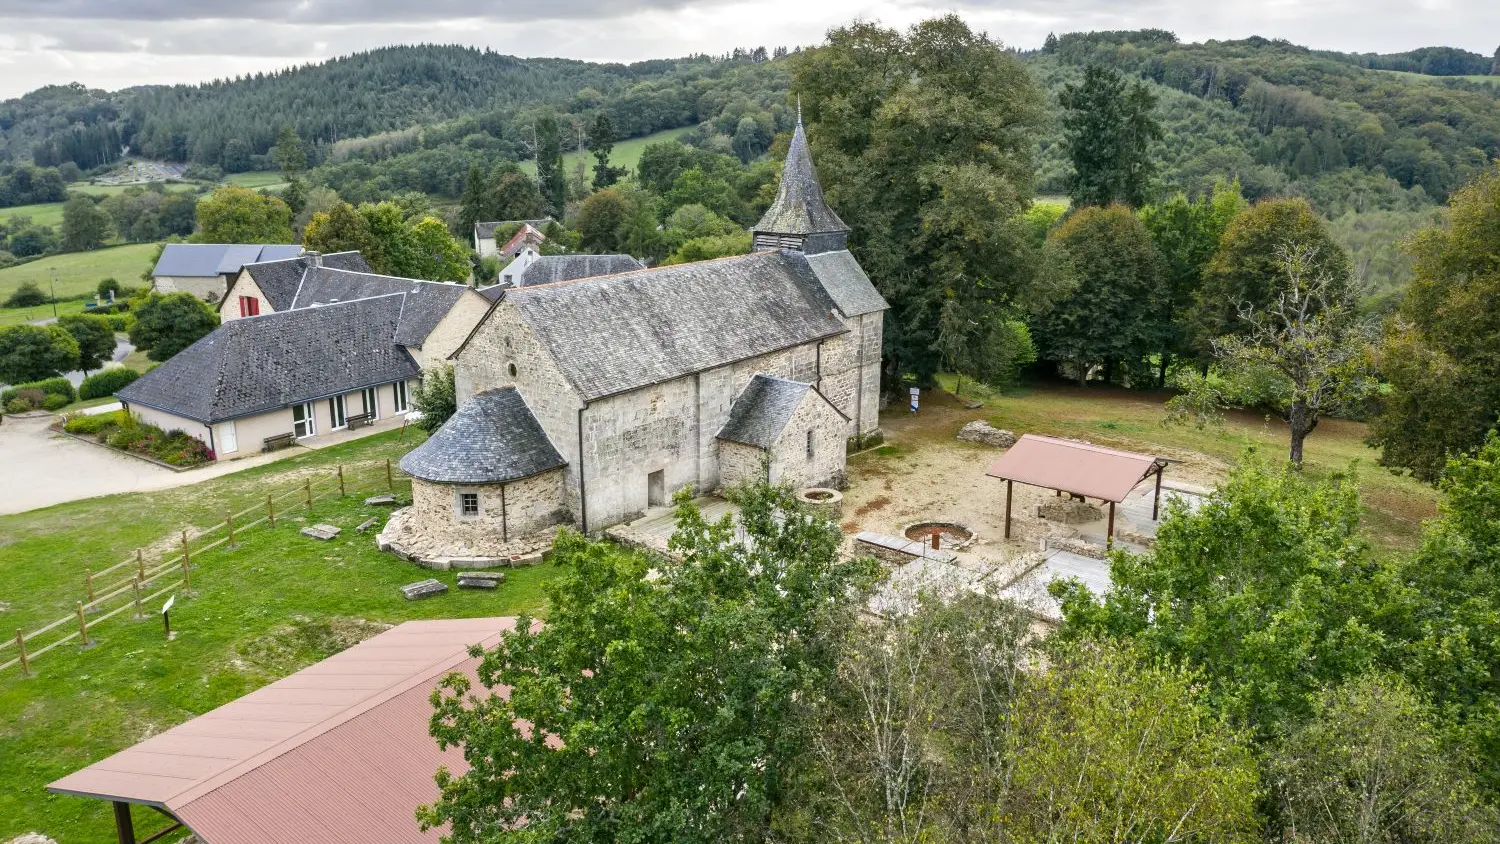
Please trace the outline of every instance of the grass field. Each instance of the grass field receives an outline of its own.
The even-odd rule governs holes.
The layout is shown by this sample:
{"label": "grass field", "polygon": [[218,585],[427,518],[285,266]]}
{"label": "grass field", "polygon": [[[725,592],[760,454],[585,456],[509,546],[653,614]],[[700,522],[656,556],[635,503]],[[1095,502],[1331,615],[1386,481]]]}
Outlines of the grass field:
{"label": "grass field", "polygon": [[11,207],[0,209],[0,219],[8,220],[13,217],[22,216],[30,217],[33,224],[44,226],[56,226],[61,224],[63,203],[55,202]]}
{"label": "grass field", "polygon": [[286,185],[286,180],[279,171],[253,171],[228,175],[225,180],[228,183],[235,184],[257,189],[266,188],[279,188]]}
{"label": "grass field", "polygon": [[1471,75],[1449,76],[1438,76],[1402,71],[1382,70],[1378,72],[1395,75],[1414,82],[1440,83],[1444,80],[1451,79],[1458,79],[1490,85],[1500,85],[1500,76],[1494,75]]}
{"label": "grass field", "polygon": [[[633,171],[638,165],[642,153],[647,145],[676,138],[690,131],[692,127],[683,127],[617,142],[611,152],[611,164],[628,168]],[[577,162],[582,160],[591,175],[594,162],[593,155],[586,150],[581,154],[576,150],[564,154],[564,172],[571,174]],[[528,160],[520,163],[521,170],[531,175],[535,176],[535,160]]]}
{"label": "grass field", "polygon": [[[548,565],[515,569],[496,593],[454,590],[427,601],[405,602],[396,587],[433,574],[453,585],[454,575],[421,570],[375,548],[372,536],[352,529],[377,512],[351,490],[349,498],[316,501],[311,519],[344,527],[341,538],[322,544],[297,533],[310,519],[304,509],[286,505],[274,528],[260,526],[239,534],[236,549],[194,554],[193,597],[179,597],[171,617],[176,639],[167,643],[154,610],[144,621],[130,620],[128,612],[96,626],[96,646],[86,650],[67,644],[35,660],[33,678],[22,679],[14,668],[0,674],[0,842],[34,829],[65,844],[87,844],[114,839],[108,803],[45,793],[46,783],[349,646],[381,625],[419,618],[503,615],[543,609],[542,585],[556,570]],[[301,473],[363,463],[366,473],[413,446],[392,431],[176,490],[106,497],[0,518],[0,570],[5,572],[6,625],[26,628],[70,610],[79,596],[83,567],[108,565],[186,524],[208,524],[228,508],[263,499],[267,491],[297,484]],[[147,833],[161,827],[160,818],[137,808],[137,830]]]}
{"label": "grass field", "polygon": [[63,316],[83,312],[86,301],[81,299],[70,299],[57,302],[55,312],[52,303],[24,308],[0,308],[0,326],[15,325],[56,316]]}
{"label": "grass field", "polygon": [[100,280],[110,276],[127,285],[139,286],[141,274],[148,268],[157,247],[154,243],[124,245],[84,252],[59,254],[17,266],[0,269],[0,302],[24,282],[33,281],[46,293],[50,293],[49,283],[56,278],[56,295],[61,298],[94,293]]}
{"label": "grass field", "polygon": [[[68,190],[96,196],[109,196],[123,193],[130,188],[145,187],[145,185],[138,184],[124,185],[108,185],[76,184],[68,186]],[[199,185],[189,183],[169,182],[163,184],[164,190],[174,192],[198,190]]]}

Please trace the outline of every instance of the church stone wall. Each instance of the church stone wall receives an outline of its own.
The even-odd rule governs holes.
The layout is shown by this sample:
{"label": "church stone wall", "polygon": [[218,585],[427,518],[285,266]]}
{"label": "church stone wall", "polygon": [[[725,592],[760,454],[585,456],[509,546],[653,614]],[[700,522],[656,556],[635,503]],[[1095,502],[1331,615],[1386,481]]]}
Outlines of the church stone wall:
{"label": "church stone wall", "polygon": [[[499,547],[507,541],[530,535],[553,525],[570,523],[571,515],[564,502],[563,469],[558,469],[505,484],[447,484],[430,482],[414,478],[412,482],[412,517],[405,520],[409,525],[419,526],[422,533],[449,548],[469,547],[482,554],[485,548]],[[461,491],[479,494],[479,515],[465,518],[459,512],[458,495]]]}
{"label": "church stone wall", "polygon": [[855,409],[843,411],[852,418],[851,425],[856,426],[859,434],[869,434],[879,428],[879,403],[881,388],[883,338],[883,312],[876,312],[860,316],[860,379],[859,404]]}
{"label": "church stone wall", "polygon": [[[476,393],[513,385],[520,393],[552,443],[567,463],[564,474],[567,508],[575,514],[580,512],[582,505],[579,492],[578,411],[584,403],[526,324],[519,319],[512,304],[502,302],[474,334],[455,362],[455,386],[458,404],[462,404]],[[515,366],[516,375],[510,376],[511,364]]]}
{"label": "church stone wall", "polygon": [[719,486],[725,488],[735,486],[742,483],[766,480],[768,455],[764,450],[740,443],[721,440],[718,447]]}
{"label": "church stone wall", "polygon": [[[804,396],[771,450],[769,479],[772,483],[789,485],[795,488],[826,486],[841,488],[844,484],[845,463],[846,423],[843,417],[821,397],[809,390]],[[812,441],[812,455],[808,455],[809,433]]]}

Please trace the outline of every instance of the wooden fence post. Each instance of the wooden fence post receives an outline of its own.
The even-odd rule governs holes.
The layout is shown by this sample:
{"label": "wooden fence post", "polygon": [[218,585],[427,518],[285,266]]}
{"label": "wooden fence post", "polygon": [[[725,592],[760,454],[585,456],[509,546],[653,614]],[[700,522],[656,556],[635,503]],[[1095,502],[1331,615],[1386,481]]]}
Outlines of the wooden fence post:
{"label": "wooden fence post", "polygon": [[87,624],[82,602],[76,602],[76,609],[82,642],[86,647],[89,643]]}
{"label": "wooden fence post", "polygon": [[269,527],[275,528],[275,516],[273,500],[273,496],[268,493],[266,502],[268,523]]}
{"label": "wooden fence post", "polygon": [[310,477],[305,479],[305,485],[306,505],[309,511],[311,510],[313,501],[311,487],[311,482]]}
{"label": "wooden fence post", "polygon": [[389,491],[394,491],[394,487],[392,470],[392,466],[390,458],[386,458],[385,463],[385,471],[388,488]]}
{"label": "wooden fence post", "polygon": [[93,576],[91,570],[86,568],[86,588],[89,605],[93,603],[95,599],[95,593],[93,581]]}
{"label": "wooden fence post", "polygon": [[185,572],[190,563],[190,549],[187,531],[183,530],[181,534],[182,544],[183,567]]}
{"label": "wooden fence post", "polygon": [[22,631],[19,627],[16,631],[16,640],[19,651],[19,661],[23,676],[29,676],[29,664],[25,648],[25,639]]}
{"label": "wooden fence post", "polygon": [[138,577],[143,580],[145,576],[145,572],[143,556],[143,550],[138,548],[136,553],[138,566]]}
{"label": "wooden fence post", "polygon": [[233,512],[227,512],[226,515],[227,547],[234,547],[234,530],[232,520],[233,516]]}
{"label": "wooden fence post", "polygon": [[345,497],[346,494],[345,489],[345,485],[343,469],[341,464],[337,466],[337,474],[339,486],[339,491],[340,497]]}
{"label": "wooden fence post", "polygon": [[191,588],[190,575],[188,558],[184,555],[182,567],[182,571],[184,582],[183,588],[184,590],[184,594],[191,593]]}
{"label": "wooden fence post", "polygon": [[142,618],[141,603],[141,580],[138,578],[132,582],[134,594],[134,617],[138,619]]}

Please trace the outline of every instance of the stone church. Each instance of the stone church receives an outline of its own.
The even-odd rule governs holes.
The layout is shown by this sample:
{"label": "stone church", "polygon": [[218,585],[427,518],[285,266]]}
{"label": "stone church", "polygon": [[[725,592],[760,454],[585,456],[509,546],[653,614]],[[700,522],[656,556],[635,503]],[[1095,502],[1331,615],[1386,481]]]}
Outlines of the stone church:
{"label": "stone church", "polygon": [[707,492],[757,477],[798,487],[842,484],[847,443],[877,433],[883,316],[888,306],[846,247],[849,229],[825,201],[799,119],[775,201],[754,229],[751,254],[505,290],[453,356],[458,410],[442,429],[400,461],[413,480],[413,506],[394,517],[385,537],[424,553],[509,554],[518,539],[555,524],[568,524],[589,534],[634,517],[686,487]]}

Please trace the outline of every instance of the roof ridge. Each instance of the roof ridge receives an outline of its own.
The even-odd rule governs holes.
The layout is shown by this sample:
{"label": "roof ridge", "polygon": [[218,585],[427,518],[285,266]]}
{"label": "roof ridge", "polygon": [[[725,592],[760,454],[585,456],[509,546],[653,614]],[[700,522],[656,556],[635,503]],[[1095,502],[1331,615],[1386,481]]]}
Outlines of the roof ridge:
{"label": "roof ridge", "polygon": [[669,264],[643,267],[637,269],[580,278],[516,287],[510,292],[516,292],[557,287],[616,278],[628,275],[652,273],[657,271],[743,259],[759,255],[784,254],[779,250],[761,250],[735,255],[724,256],[679,264]]}

